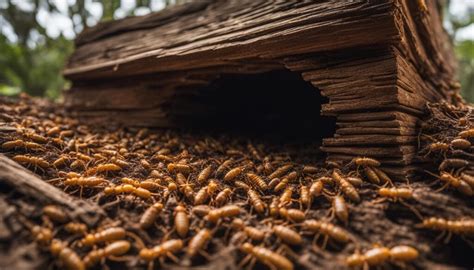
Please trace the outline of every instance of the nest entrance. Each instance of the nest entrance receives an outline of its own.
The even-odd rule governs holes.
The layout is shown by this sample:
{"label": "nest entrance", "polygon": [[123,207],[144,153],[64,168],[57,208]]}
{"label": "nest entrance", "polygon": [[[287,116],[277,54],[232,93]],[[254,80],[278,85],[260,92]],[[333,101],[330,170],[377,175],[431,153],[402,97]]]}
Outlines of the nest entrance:
{"label": "nest entrance", "polygon": [[[192,95],[186,97],[186,101],[180,101],[194,108],[184,107],[186,111],[192,110],[199,106],[200,109],[191,114],[181,115],[175,119],[182,126],[190,126],[219,131],[235,133],[240,135],[287,141],[310,142],[320,141],[324,138],[332,136],[335,131],[335,119],[321,116],[321,104],[327,103],[327,99],[321,96],[319,90],[309,83],[303,80],[300,74],[286,70],[278,70],[254,74],[224,74],[206,86],[199,89]],[[179,102],[176,100],[167,106],[174,106]]]}

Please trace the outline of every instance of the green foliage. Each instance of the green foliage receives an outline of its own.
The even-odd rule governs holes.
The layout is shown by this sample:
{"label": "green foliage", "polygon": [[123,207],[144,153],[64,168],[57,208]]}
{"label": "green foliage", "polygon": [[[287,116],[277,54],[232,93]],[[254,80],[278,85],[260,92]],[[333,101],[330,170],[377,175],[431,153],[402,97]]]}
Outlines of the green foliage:
{"label": "green foliage", "polygon": [[[64,64],[73,50],[73,42],[60,35],[54,38],[47,35],[47,29],[38,22],[38,14],[41,9],[46,9],[51,14],[60,12],[55,4],[58,1],[48,0],[22,0],[18,1],[6,0],[0,0],[0,24],[7,22],[11,27],[16,40],[9,40],[2,27],[0,26],[0,95],[12,95],[22,91],[35,96],[44,96],[54,99],[58,98],[63,90],[68,88],[68,83],[61,75]],[[459,79],[462,85],[462,93],[468,101],[474,102],[474,40],[455,40],[456,54],[459,60]],[[60,0],[68,3],[65,13],[71,20],[76,34],[84,28],[91,26],[89,20],[92,16],[91,11],[87,6],[88,1],[84,0],[69,1],[65,0]],[[460,17],[448,13],[449,0],[447,0],[445,8],[446,21],[450,26],[450,30],[453,40],[457,32],[474,23],[474,13],[471,9],[466,16]],[[114,20],[117,9],[121,7],[121,0],[93,0],[92,3],[101,3],[103,12],[100,21]],[[137,8],[151,8],[153,0],[135,0],[135,8],[127,10],[125,15],[133,15]],[[166,5],[184,2],[186,0],[161,0]],[[29,9],[20,8],[19,2],[30,4],[33,8]]]}
{"label": "green foliage", "polygon": [[456,47],[456,54],[459,61],[459,67],[458,74],[462,87],[462,93],[466,100],[471,101],[469,102],[474,102],[474,40],[465,40],[460,42],[457,42]]}

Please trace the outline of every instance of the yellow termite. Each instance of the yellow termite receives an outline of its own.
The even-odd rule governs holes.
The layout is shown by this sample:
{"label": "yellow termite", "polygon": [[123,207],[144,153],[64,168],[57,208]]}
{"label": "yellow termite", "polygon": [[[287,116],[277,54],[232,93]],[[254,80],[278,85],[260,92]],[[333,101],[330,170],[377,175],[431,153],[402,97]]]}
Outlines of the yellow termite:
{"label": "yellow termite", "polygon": [[174,222],[176,231],[178,235],[182,238],[186,237],[188,233],[189,229],[189,217],[184,206],[180,205],[179,205],[175,208],[174,215]]}
{"label": "yellow termite", "polygon": [[272,268],[283,270],[293,270],[294,268],[293,263],[289,260],[281,255],[263,247],[255,246],[249,243],[244,243],[241,247],[242,251],[256,258],[263,263]]}
{"label": "yellow termite", "polygon": [[140,219],[139,224],[142,229],[146,229],[148,228],[155,222],[163,208],[163,204],[159,203],[155,203],[146,210],[143,214]]}
{"label": "yellow termite", "polygon": [[251,204],[257,213],[262,214],[265,212],[266,206],[262,199],[261,199],[259,194],[254,190],[251,189],[247,192],[249,200]]}
{"label": "yellow termite", "polygon": [[86,255],[83,260],[84,263],[87,268],[91,267],[98,263],[101,260],[106,258],[110,256],[119,256],[124,254],[128,252],[131,246],[130,242],[123,240],[118,240],[120,241],[113,242],[104,247],[105,248],[97,249],[93,250]]}

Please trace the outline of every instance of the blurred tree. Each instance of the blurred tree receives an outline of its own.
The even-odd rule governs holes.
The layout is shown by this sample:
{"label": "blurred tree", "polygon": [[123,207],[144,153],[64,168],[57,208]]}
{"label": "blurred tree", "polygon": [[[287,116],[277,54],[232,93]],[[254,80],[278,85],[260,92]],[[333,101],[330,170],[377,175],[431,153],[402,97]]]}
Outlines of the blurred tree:
{"label": "blurred tree", "polygon": [[[99,21],[116,19],[131,15],[143,14],[160,9],[167,5],[179,3],[192,0],[44,0],[0,0],[0,94],[13,94],[24,91],[32,95],[56,98],[60,95],[60,91],[66,87],[68,83],[61,77],[61,71],[67,58],[73,50],[72,38],[85,28],[90,27]],[[467,40],[460,40],[456,38],[459,32],[473,26],[474,20],[474,7],[467,11],[468,16],[459,16],[450,13],[449,7],[455,2],[472,0],[444,0],[445,14],[445,19],[456,46],[456,53],[460,61],[459,78],[463,87],[463,95],[470,101],[474,101],[474,42],[472,38]],[[71,24],[69,33],[59,31],[57,24]],[[49,23],[48,18],[54,18],[60,16],[62,20]],[[56,28],[56,35],[51,29]]]}
{"label": "blurred tree", "polygon": [[[61,77],[61,71],[67,58],[73,50],[73,43],[71,39],[74,35],[99,21],[115,19],[133,14],[139,8],[147,8],[146,12],[152,11],[154,6],[155,10],[167,5],[183,1],[175,0],[143,0],[127,1],[129,7],[117,17],[117,12],[123,5],[122,0],[4,0],[0,0],[0,94],[17,94],[20,90],[36,96],[46,96],[52,98],[59,97],[61,90],[67,86],[67,82]],[[40,18],[47,16],[61,16],[71,23],[72,36],[65,37],[63,31],[56,36],[48,35],[48,26]],[[97,10],[103,10],[97,19]],[[65,5],[66,3],[66,10],[60,8]],[[102,9],[96,7],[98,3]],[[161,6],[156,4],[162,2]]]}
{"label": "blurred tree", "polygon": [[468,7],[465,12],[465,16],[459,16],[451,12],[450,9],[454,1],[452,0],[446,0],[445,7],[445,21],[448,26],[447,28],[454,42],[456,55],[459,61],[458,78],[462,86],[462,94],[467,101],[474,102],[474,36],[467,39],[459,38],[457,34],[466,29],[474,27],[474,6]]}

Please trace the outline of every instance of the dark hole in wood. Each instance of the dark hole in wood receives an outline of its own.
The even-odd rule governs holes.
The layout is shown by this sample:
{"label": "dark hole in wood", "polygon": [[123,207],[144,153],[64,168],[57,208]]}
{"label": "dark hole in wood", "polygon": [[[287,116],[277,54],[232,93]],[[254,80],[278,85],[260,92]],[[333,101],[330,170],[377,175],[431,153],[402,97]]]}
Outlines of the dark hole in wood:
{"label": "dark hole in wood", "polygon": [[172,101],[167,106],[176,112],[176,106],[182,107],[183,115],[174,115],[174,120],[181,126],[190,126],[201,129],[236,134],[274,141],[316,142],[323,138],[332,136],[335,130],[335,119],[321,116],[321,104],[326,103],[327,99],[321,96],[319,90],[309,83],[302,79],[300,74],[286,70],[278,70],[269,72],[256,74],[227,74],[214,81],[209,85],[184,97]]}

